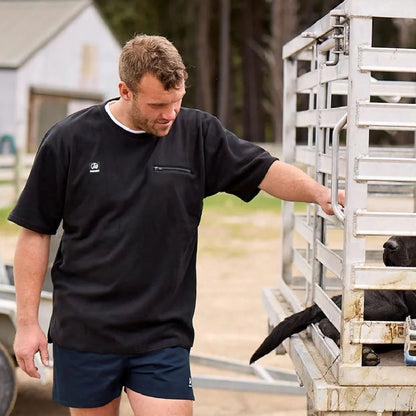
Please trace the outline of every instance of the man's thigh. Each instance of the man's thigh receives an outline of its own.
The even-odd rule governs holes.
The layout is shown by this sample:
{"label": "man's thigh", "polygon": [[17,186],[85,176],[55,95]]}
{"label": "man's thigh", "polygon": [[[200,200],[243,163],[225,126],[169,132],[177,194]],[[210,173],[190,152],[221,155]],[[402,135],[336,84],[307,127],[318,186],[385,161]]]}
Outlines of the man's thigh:
{"label": "man's thigh", "polygon": [[91,408],[70,408],[70,412],[71,416],[119,416],[120,397],[115,399],[109,403],[101,407]]}
{"label": "man's thigh", "polygon": [[126,389],[130,404],[135,416],[192,416],[193,412],[193,400],[163,399],[147,396],[137,393],[130,389]]}

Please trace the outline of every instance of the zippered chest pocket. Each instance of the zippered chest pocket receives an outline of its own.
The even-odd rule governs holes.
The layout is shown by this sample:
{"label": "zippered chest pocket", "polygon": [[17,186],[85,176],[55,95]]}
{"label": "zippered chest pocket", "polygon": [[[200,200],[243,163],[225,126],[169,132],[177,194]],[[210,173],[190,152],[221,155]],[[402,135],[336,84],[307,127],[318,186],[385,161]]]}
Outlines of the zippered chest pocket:
{"label": "zippered chest pocket", "polygon": [[[199,175],[189,167],[181,165],[175,165],[155,164],[152,168],[151,183],[153,191],[151,195],[152,200],[158,201],[155,204],[155,211],[160,212],[162,216],[167,216],[173,219],[176,223],[184,225],[184,220],[193,227],[199,222],[202,208],[203,188],[201,184]],[[163,206],[163,212],[160,211]]]}
{"label": "zippered chest pocket", "polygon": [[192,175],[192,171],[190,168],[178,166],[166,166],[156,165],[152,167],[155,172],[164,173],[177,173],[188,174]]}

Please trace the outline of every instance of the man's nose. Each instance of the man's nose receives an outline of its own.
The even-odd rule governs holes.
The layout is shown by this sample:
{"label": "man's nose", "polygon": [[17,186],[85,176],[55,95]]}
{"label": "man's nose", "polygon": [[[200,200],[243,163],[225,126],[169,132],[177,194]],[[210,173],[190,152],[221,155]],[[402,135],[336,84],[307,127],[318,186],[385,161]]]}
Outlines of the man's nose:
{"label": "man's nose", "polygon": [[179,111],[179,109],[180,107],[176,105],[172,105],[165,109],[165,110],[163,113],[163,117],[168,120],[174,120],[176,117]]}
{"label": "man's nose", "polygon": [[177,114],[178,114],[178,111],[175,105],[173,105],[166,108],[164,109],[163,114],[163,118],[165,118],[167,120],[173,120],[175,119]]}

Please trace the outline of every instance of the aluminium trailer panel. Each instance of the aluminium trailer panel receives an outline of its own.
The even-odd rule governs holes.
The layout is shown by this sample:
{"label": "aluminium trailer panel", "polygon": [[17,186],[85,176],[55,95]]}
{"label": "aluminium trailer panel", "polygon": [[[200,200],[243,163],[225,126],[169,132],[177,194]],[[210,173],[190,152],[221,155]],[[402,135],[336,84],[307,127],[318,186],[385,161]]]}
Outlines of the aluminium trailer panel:
{"label": "aluminium trailer panel", "polygon": [[[340,349],[330,340],[325,339],[314,325],[309,331],[309,336],[297,335],[286,341],[285,346],[291,357],[315,409],[322,414],[366,414],[371,411],[386,414],[396,411],[416,410],[415,392],[416,368],[404,366],[403,359],[386,361],[377,367],[362,367],[362,344],[375,343],[399,344],[404,342],[403,322],[376,322],[364,320],[364,292],[373,289],[399,290],[416,289],[416,270],[411,268],[388,269],[381,266],[381,246],[386,237],[392,235],[416,235],[415,192],[415,145],[405,148],[379,148],[372,143],[372,136],[376,131],[416,132],[416,83],[414,79],[416,50],[373,46],[373,18],[416,19],[416,2],[412,0],[376,1],[347,0],[283,47],[284,73],[283,155],[286,162],[303,164],[308,172],[325,185],[346,188],[346,205],[337,218],[328,216],[315,206],[308,206],[305,214],[300,217],[294,214],[293,203],[284,202],[282,208],[282,236],[281,269],[278,289],[265,291],[264,301],[272,325],[313,302],[317,303],[341,333]],[[340,311],[329,299],[334,292],[343,293],[343,307]],[[386,73],[403,75],[399,80],[382,78]],[[398,208],[386,208],[394,198]],[[333,134],[339,128],[340,138]]]}

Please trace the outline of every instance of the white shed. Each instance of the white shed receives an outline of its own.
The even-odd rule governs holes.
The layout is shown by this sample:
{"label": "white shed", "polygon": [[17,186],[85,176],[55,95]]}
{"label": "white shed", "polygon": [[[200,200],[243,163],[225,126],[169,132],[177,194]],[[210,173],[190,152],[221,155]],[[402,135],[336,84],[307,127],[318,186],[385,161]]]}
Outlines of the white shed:
{"label": "white shed", "polygon": [[25,152],[34,152],[47,129],[56,121],[81,108],[117,95],[118,73],[118,59],[121,48],[91,0],[0,0],[0,153],[8,150],[12,152],[17,148]]}

